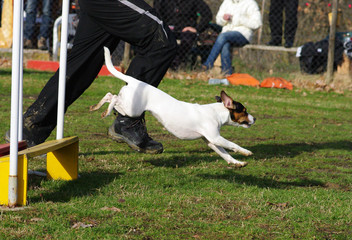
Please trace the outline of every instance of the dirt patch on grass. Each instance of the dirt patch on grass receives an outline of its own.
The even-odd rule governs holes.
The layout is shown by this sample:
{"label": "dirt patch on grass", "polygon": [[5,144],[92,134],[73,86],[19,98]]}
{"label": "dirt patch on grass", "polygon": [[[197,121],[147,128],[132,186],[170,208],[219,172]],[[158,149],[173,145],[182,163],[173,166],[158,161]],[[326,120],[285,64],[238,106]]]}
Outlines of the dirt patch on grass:
{"label": "dirt patch on grass", "polygon": [[340,190],[346,192],[347,192],[351,191],[349,186],[342,185],[334,183],[328,182],[323,186],[328,189]]}
{"label": "dirt patch on grass", "polygon": [[352,91],[352,76],[346,75],[348,74],[343,74],[335,73],[334,76],[333,82],[329,84],[327,84],[325,79],[327,75],[311,75],[298,73],[296,74],[295,74],[292,80],[291,80],[295,87],[300,88],[310,89],[320,91],[331,91],[339,93],[343,93],[346,91]]}
{"label": "dirt patch on grass", "polygon": [[[323,239],[345,239],[351,232],[350,230],[346,231],[347,228],[345,227],[341,227],[337,225],[335,226],[333,225],[324,224],[316,226],[316,230],[319,235],[321,235],[320,237]],[[340,228],[342,229],[339,229]]]}
{"label": "dirt patch on grass", "polygon": [[0,58],[0,67],[3,68],[11,68],[12,64],[11,66],[11,61],[8,59],[4,58]]}

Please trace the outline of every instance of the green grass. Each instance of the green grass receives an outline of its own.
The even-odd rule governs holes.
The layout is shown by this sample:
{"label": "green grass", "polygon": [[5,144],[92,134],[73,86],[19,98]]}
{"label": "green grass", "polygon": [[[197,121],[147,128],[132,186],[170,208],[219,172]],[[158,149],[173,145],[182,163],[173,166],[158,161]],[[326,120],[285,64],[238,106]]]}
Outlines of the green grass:
{"label": "green grass", "polygon": [[[118,144],[107,138],[106,132],[113,119],[113,115],[101,120],[101,111],[89,112],[89,106],[96,103],[109,91],[116,93],[124,83],[112,77],[99,77],[84,94],[69,109],[65,118],[65,136],[77,135],[80,139],[79,162],[80,179],[73,181],[52,181],[36,176],[29,177],[28,207],[20,211],[0,211],[0,239],[351,239],[352,233],[352,93],[341,94],[309,91],[302,89],[286,90],[210,85],[201,81],[164,79],[159,88],[181,100],[200,103],[210,103],[223,89],[236,100],[242,102],[257,119],[256,124],[249,129],[225,127],[221,130],[223,136],[252,151],[255,155],[246,157],[231,153],[236,159],[248,161],[249,165],[242,169],[236,169],[229,165],[200,140],[182,141],[169,134],[150,114],[146,115],[148,131],[153,138],[163,143],[165,150],[163,154],[157,155],[138,154],[123,144]],[[0,133],[5,133],[10,124],[10,94],[11,71],[0,69]],[[24,104],[26,109],[34,100],[51,73],[24,71]],[[33,170],[45,170],[45,161],[39,158],[30,160],[29,168]],[[50,139],[56,138],[54,131]],[[80,222],[82,227],[74,227]]]}

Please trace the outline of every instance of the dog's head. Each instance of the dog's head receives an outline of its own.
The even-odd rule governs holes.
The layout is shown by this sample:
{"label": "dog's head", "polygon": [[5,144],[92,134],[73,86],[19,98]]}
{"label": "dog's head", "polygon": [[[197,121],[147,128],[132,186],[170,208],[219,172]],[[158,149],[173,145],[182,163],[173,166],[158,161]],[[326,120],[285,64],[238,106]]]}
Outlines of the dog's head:
{"label": "dog's head", "polygon": [[235,126],[240,126],[245,128],[249,128],[252,124],[254,124],[256,119],[246,111],[246,108],[239,102],[234,101],[234,100],[225,93],[225,91],[221,91],[220,97],[218,96],[215,97],[217,101],[217,102],[221,102],[225,105],[224,106],[229,110],[231,121],[227,124]]}

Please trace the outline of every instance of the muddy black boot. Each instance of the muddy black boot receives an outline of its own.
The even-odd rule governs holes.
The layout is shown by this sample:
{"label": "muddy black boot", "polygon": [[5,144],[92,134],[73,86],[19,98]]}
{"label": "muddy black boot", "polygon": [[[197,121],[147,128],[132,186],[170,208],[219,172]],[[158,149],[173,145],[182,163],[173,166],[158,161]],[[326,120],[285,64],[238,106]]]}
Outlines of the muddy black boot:
{"label": "muddy black boot", "polygon": [[[27,144],[28,147],[32,147],[37,145],[41,143],[42,142],[38,142],[36,143],[34,139],[29,138],[26,134],[27,130],[26,132],[24,128],[22,135],[23,135],[23,140],[26,140]],[[10,143],[10,130],[9,130],[5,133],[5,137],[4,138],[7,143]]]}
{"label": "muddy black boot", "polygon": [[163,147],[161,143],[155,141],[148,135],[147,130],[145,124],[144,113],[140,117],[134,118],[129,117],[118,114],[118,115],[113,124],[109,128],[108,133],[109,137],[118,142],[124,142],[128,144],[133,150],[144,153],[158,154],[163,152]]}

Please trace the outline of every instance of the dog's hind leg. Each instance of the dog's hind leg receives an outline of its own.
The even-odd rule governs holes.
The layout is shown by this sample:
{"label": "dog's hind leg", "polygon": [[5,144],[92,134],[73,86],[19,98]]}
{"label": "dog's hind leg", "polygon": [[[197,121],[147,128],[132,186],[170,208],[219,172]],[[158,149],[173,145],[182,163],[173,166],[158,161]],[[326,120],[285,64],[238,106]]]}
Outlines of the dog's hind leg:
{"label": "dog's hind leg", "polygon": [[113,95],[113,96],[108,107],[101,115],[102,118],[104,118],[109,115],[110,115],[110,114],[114,109],[120,113],[124,115],[125,115],[125,113],[122,108],[121,108],[119,104],[120,104],[120,101],[118,96],[117,95]]}
{"label": "dog's hind leg", "polygon": [[97,104],[90,106],[90,111],[94,111],[99,109],[107,102],[109,102],[110,103],[114,95],[109,92],[110,93],[108,93],[100,100],[98,104]]}
{"label": "dog's hind leg", "polygon": [[207,139],[203,137],[202,139],[206,142],[208,146],[221,156],[228,164],[233,164],[236,166],[234,167],[240,168],[244,167],[249,163],[245,162],[242,162],[235,159],[223,148],[215,145],[207,140]]}

